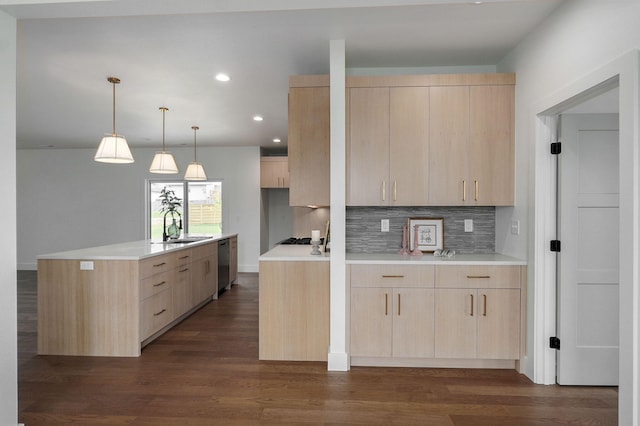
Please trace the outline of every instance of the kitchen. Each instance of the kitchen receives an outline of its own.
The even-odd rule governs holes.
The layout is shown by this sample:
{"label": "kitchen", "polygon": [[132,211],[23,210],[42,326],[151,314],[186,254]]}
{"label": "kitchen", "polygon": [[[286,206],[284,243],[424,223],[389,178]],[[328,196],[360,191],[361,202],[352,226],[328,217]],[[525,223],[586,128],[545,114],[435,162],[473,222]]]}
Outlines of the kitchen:
{"label": "kitchen", "polygon": [[[25,185],[18,188],[20,194],[32,194],[28,198],[18,197],[18,210],[21,218],[35,218],[44,213],[49,215],[50,220],[45,223],[37,220],[31,221],[36,226],[31,226],[25,221],[18,221],[18,233],[20,237],[27,236],[34,241],[35,249],[18,245],[18,258],[24,268],[37,253],[52,252],[46,245],[54,241],[76,246],[80,244],[91,246],[104,243],[106,239],[113,238],[112,242],[120,241],[123,236],[140,235],[145,215],[137,210],[133,215],[123,209],[112,209],[122,200],[139,200],[144,192],[142,183],[132,186],[130,182],[141,182],[146,175],[145,164],[135,169],[122,169],[117,173],[111,173],[105,168],[94,168],[89,164],[93,149],[66,151],[41,149],[37,150],[19,150],[17,154],[19,158],[18,181]],[[241,149],[203,148],[203,155],[216,163],[220,170],[227,170],[230,175],[235,175],[233,168],[244,169],[245,175],[238,177],[251,184],[247,186],[238,185],[239,192],[252,194],[251,200],[239,206],[229,207],[232,216],[228,216],[230,220],[240,219],[234,215],[243,215],[243,208],[259,211],[259,190],[254,183],[258,181],[260,152],[254,148]],[[498,228],[496,235],[497,251],[507,248],[518,257],[527,257],[527,245],[508,235],[512,217],[521,220],[521,235],[529,233],[532,225],[526,218],[528,191],[520,186],[516,192],[518,196],[515,209],[503,208],[496,213]],[[80,195],[94,202],[95,208],[90,214],[76,211],[73,229],[62,229],[54,224],[63,222],[67,214],[75,207],[81,207]],[[105,230],[102,237],[94,239],[89,229],[97,223],[104,223],[110,216],[115,216],[118,226],[117,230]],[[530,102],[538,98],[531,94],[536,86],[522,69],[515,69],[516,73],[524,72],[524,92]],[[589,70],[612,56],[608,52],[594,53],[595,60],[588,63]],[[154,148],[137,148],[133,153],[140,158],[151,158]],[[177,148],[176,153],[184,164],[190,160],[191,152],[188,148]],[[242,235],[246,233],[256,235],[260,233],[257,223],[239,231]],[[66,168],[84,179],[64,178],[59,174]],[[229,159],[244,155],[249,159],[250,164],[232,163]],[[66,185],[64,191],[54,186],[51,177],[60,176],[60,181]],[[527,147],[522,147],[518,164],[527,163]],[[257,261],[245,260],[246,270],[257,270]],[[558,87],[572,79],[567,76],[554,81],[553,87]],[[567,65],[575,75],[583,75],[583,67]],[[259,246],[256,240],[250,253],[259,253]],[[51,233],[52,238],[37,238],[45,231]],[[630,36],[626,46],[638,45]],[[39,189],[39,185],[51,183],[45,190]],[[526,187],[526,172],[520,181]],[[109,181],[109,191],[105,192],[105,181]],[[52,200],[64,200],[64,203],[53,203]],[[616,19],[624,20],[622,12]],[[524,114],[525,107],[517,107]],[[220,158],[227,154],[232,156],[225,159]],[[527,131],[522,130],[524,139]],[[549,88],[542,93],[549,93]],[[235,184],[229,179],[228,184]],[[39,167],[45,169],[40,173]],[[7,157],[11,159],[15,153]]]}

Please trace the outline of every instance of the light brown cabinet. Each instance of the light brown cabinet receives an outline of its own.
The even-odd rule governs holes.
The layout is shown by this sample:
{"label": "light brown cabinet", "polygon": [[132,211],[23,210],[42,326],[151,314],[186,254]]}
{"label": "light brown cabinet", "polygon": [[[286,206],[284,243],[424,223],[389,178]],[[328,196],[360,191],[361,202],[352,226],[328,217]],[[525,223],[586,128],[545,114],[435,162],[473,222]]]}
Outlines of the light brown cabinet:
{"label": "light brown cabinet", "polygon": [[471,75],[432,76],[352,77],[347,80],[347,206],[378,206],[395,205],[410,206],[433,205],[465,206],[488,205],[514,205],[514,76],[507,74]]}
{"label": "light brown cabinet", "polygon": [[350,333],[351,337],[350,352],[352,356],[361,357],[433,357],[434,349],[434,313],[433,266],[425,265],[402,266],[390,265],[352,265],[351,270]]}
{"label": "light brown cabinet", "polygon": [[[319,75],[317,84],[326,84],[318,87],[290,87],[289,94],[288,139],[289,179],[289,205],[294,206],[330,206],[330,108],[328,78]],[[294,84],[294,76],[289,84]]]}
{"label": "light brown cabinet", "polygon": [[429,88],[384,87],[382,88],[349,88],[349,110],[347,152],[348,167],[347,172],[348,187],[347,192],[347,205],[396,205],[401,206],[426,205],[428,198],[428,178]]}
{"label": "light brown cabinet", "polygon": [[488,85],[486,86],[458,86],[432,87],[430,103],[431,117],[429,174],[430,172],[429,205],[514,205],[514,129],[513,125],[514,97],[514,87],[510,85]]}
{"label": "light brown cabinet", "polygon": [[326,361],[329,347],[329,261],[261,261],[259,268],[259,360]]}
{"label": "light brown cabinet", "polygon": [[436,266],[435,314],[435,354],[436,358],[493,359],[518,359],[520,355],[521,299],[520,267],[512,266],[492,267],[486,266]]}
{"label": "light brown cabinet", "polygon": [[261,180],[261,188],[289,188],[288,157],[280,156],[274,156],[272,157],[261,157],[261,168],[260,172]]}
{"label": "light brown cabinet", "polygon": [[192,306],[196,305],[204,300],[213,296],[214,299],[217,298],[217,258],[218,248],[217,243],[194,248],[192,251],[193,255],[193,260],[191,266],[192,296]]}
{"label": "light brown cabinet", "polygon": [[350,352],[352,365],[435,366],[513,368],[522,355],[523,329],[522,320],[524,301],[521,288],[524,277],[523,267],[504,265],[372,265],[355,264],[349,266],[350,304]]}

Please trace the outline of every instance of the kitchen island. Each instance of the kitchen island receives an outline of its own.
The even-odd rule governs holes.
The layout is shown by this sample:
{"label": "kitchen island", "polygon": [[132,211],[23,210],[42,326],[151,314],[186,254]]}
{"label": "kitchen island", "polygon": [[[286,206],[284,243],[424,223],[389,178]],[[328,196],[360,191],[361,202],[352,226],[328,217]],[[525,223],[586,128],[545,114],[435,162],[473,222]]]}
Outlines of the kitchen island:
{"label": "kitchen island", "polygon": [[191,238],[166,243],[144,240],[48,254],[38,256],[38,354],[58,355],[117,356],[140,356],[141,348],[217,296],[217,256],[218,240],[237,240],[237,234],[223,234],[209,237]]}

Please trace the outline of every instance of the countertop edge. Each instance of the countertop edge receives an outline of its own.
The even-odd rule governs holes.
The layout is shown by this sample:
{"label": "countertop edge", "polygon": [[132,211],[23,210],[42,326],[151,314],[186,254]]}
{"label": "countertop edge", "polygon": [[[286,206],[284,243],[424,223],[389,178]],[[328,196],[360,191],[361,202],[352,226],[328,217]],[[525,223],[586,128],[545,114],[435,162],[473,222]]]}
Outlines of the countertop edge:
{"label": "countertop edge", "polygon": [[[187,248],[191,248],[210,243],[231,238],[239,235],[236,233],[228,233],[214,236],[198,241],[180,244],[164,244],[161,242],[153,242],[150,239],[133,241],[66,251],[43,254],[36,257],[37,260],[124,260],[137,261],[156,256]],[[125,254],[109,253],[110,251],[125,250],[137,250],[141,253]],[[153,246],[157,251],[152,252],[145,252]]]}

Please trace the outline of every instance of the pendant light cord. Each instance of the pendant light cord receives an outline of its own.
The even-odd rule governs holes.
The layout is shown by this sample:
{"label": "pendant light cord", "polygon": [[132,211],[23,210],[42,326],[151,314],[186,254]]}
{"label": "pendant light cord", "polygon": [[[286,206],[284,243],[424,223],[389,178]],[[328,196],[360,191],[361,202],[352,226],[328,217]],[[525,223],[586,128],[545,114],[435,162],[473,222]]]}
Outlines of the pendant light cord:
{"label": "pendant light cord", "polygon": [[197,139],[196,135],[197,131],[199,128],[198,126],[192,126],[192,128],[194,131],[194,162],[197,162],[197,149],[196,147],[197,143]]}
{"label": "pendant light cord", "polygon": [[168,112],[168,108],[164,107],[160,107],[161,112],[162,110],[163,116],[163,130],[162,139],[163,143],[162,152],[164,152],[166,151],[165,146],[165,114],[167,110]]}

